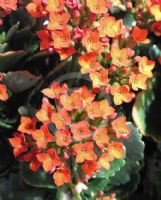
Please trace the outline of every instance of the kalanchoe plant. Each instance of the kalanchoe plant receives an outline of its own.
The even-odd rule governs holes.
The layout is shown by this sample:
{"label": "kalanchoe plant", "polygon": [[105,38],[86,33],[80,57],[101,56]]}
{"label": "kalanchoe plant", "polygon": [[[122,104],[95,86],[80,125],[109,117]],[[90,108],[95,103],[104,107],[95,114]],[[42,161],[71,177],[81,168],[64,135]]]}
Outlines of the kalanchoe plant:
{"label": "kalanchoe plant", "polygon": [[[156,0],[141,1],[101,0],[16,0],[1,1],[0,6],[0,98],[2,105],[0,109],[0,127],[3,131],[10,130],[9,142],[13,148],[13,153],[16,159],[20,162],[19,166],[20,176],[27,185],[40,188],[50,189],[50,197],[46,199],[101,200],[113,200],[125,198],[129,198],[130,193],[135,190],[139,181],[139,170],[143,166],[144,146],[140,132],[144,135],[150,135],[156,139],[148,123],[151,104],[156,105],[159,101],[154,90],[157,86],[153,84],[157,76],[153,76],[153,71],[160,71],[161,56],[159,44],[155,45],[156,37],[161,37],[161,2]],[[15,107],[13,111],[15,120],[10,120],[10,114],[6,113],[6,108]],[[132,116],[138,128],[132,123]],[[130,115],[133,105],[133,116]],[[144,108],[143,102],[147,103]],[[141,89],[141,93],[136,95]],[[159,133],[155,130],[155,135]]]}

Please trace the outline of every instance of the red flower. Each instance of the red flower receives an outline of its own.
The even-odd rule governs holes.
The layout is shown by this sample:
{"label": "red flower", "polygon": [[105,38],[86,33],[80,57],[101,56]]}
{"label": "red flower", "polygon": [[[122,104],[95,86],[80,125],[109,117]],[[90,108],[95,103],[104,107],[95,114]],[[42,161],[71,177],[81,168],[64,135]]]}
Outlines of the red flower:
{"label": "red flower", "polygon": [[102,149],[102,148],[107,147],[110,141],[110,139],[108,135],[107,134],[107,129],[105,128],[97,128],[94,134],[94,136],[93,136],[96,143],[98,147]]}
{"label": "red flower", "polygon": [[60,165],[61,163],[60,159],[57,154],[56,150],[53,148],[49,149],[48,150],[46,153],[40,153],[36,155],[37,158],[39,162],[43,163],[43,167],[46,172],[48,172],[54,169],[55,167]]}
{"label": "red flower", "polygon": [[27,151],[28,149],[28,145],[26,141],[25,142],[24,134],[20,133],[15,133],[13,138],[9,138],[9,141],[12,146],[13,148],[14,146],[14,152],[13,152],[15,157],[17,157],[22,154],[22,153]]}
{"label": "red flower", "polygon": [[74,92],[69,96],[66,94],[60,96],[60,101],[63,106],[65,109],[65,110],[70,111],[74,110],[75,109],[81,109],[83,106],[83,102],[81,96],[78,92]]}
{"label": "red flower", "polygon": [[51,123],[51,118],[52,114],[56,111],[55,110],[52,106],[47,98],[43,98],[42,105],[41,109],[36,113],[36,116],[38,119],[39,120],[45,124],[47,124]]}
{"label": "red flower", "polygon": [[131,35],[133,39],[136,43],[140,43],[145,42],[143,41],[147,38],[148,32],[146,29],[141,29],[137,27],[135,27],[132,32]]}
{"label": "red flower", "polygon": [[40,48],[41,50],[48,49],[52,46],[53,46],[53,42],[50,35],[49,31],[45,30],[41,30],[37,32],[37,36],[39,37],[41,41],[40,44]]}
{"label": "red flower", "polygon": [[0,84],[0,99],[1,101],[5,101],[8,100],[9,96],[9,94],[8,94],[6,85],[2,84]]}
{"label": "red flower", "polygon": [[50,34],[52,34],[52,38],[54,42],[54,48],[59,48],[57,49],[62,48],[66,48],[70,47],[70,44],[71,40],[69,31],[66,29],[61,30],[63,31],[54,31]]}
{"label": "red flower", "polygon": [[71,181],[71,173],[69,169],[69,168],[64,165],[58,168],[57,169],[53,176],[55,184],[58,186],[61,186],[66,183],[70,183]]}
{"label": "red flower", "polygon": [[49,142],[53,141],[53,136],[49,131],[46,125],[42,125],[40,128],[40,129],[37,130],[32,133],[32,137],[33,137],[35,141],[36,139],[37,146],[40,148],[45,148]]}
{"label": "red flower", "polygon": [[16,10],[17,8],[17,0],[1,0],[0,3],[0,8],[4,9],[5,11]]}
{"label": "red flower", "polygon": [[70,125],[71,124],[71,120],[70,116],[69,116],[67,111],[63,108],[59,110],[58,113],[55,113],[53,114],[51,119],[52,121],[55,125],[57,129],[61,129],[66,128],[66,125]]}
{"label": "red flower", "polygon": [[60,95],[66,92],[68,87],[66,84],[63,84],[61,87],[60,84],[58,82],[54,81],[50,87],[51,88],[46,88],[42,90],[42,93],[49,98],[53,99],[61,97],[60,96]]}
{"label": "red flower", "polygon": [[122,116],[121,116],[117,118],[112,122],[112,126],[116,133],[117,138],[125,138],[125,139],[129,137],[130,133],[130,129],[126,124],[126,117]]}
{"label": "red flower", "polygon": [[32,134],[36,129],[36,118],[32,118],[32,119],[28,117],[24,116],[22,116],[21,119],[20,126],[19,124],[18,131],[19,131],[23,133],[30,134]]}
{"label": "red flower", "polygon": [[74,150],[76,153],[76,161],[77,163],[81,163],[85,161],[86,160],[95,160],[96,156],[93,150],[93,148],[94,146],[92,142],[87,142],[83,143],[79,143],[74,145]]}
{"label": "red flower", "polygon": [[28,4],[27,4],[26,8],[29,13],[34,17],[40,18],[41,17],[45,16],[47,13],[43,7],[42,5],[42,1],[40,0],[32,0],[32,2]]}
{"label": "red flower", "polygon": [[26,162],[30,162],[30,169],[35,172],[37,172],[39,169],[41,165],[41,161],[40,163],[37,158],[36,157],[36,156],[39,151],[39,149],[35,148],[37,149],[34,149],[30,152],[26,154],[21,156],[22,159]]}
{"label": "red flower", "polygon": [[82,121],[80,122],[79,122],[75,124],[73,124],[70,126],[72,134],[73,134],[73,138],[78,141],[82,141],[81,140],[89,137],[90,135],[89,123],[86,121]]}
{"label": "red flower", "polygon": [[63,129],[64,130],[60,130],[56,132],[56,144],[61,147],[66,146],[68,146],[72,141],[71,136],[69,130]]}
{"label": "red flower", "polygon": [[96,161],[85,161],[83,165],[81,167],[82,171],[89,176],[92,177],[94,173],[98,168],[98,165]]}
{"label": "red flower", "polygon": [[160,35],[161,37],[161,21],[158,21],[154,22],[151,26],[151,31],[153,31],[155,35],[159,37]]}

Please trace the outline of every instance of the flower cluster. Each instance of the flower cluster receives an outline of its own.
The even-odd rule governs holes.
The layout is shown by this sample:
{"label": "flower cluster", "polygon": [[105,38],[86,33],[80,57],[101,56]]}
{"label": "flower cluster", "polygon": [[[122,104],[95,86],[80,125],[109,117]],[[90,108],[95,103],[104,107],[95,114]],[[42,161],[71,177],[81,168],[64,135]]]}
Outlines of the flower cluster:
{"label": "flower cluster", "polygon": [[43,98],[42,106],[36,114],[36,117],[31,118],[24,116],[21,117],[21,122],[18,128],[18,132],[11,138],[9,140],[14,149],[14,155],[19,159],[30,163],[30,167],[33,171],[37,171],[42,166],[45,172],[53,174],[53,178],[56,185],[60,186],[66,183],[75,182],[75,184],[88,181],[96,173],[101,173],[102,168],[109,170],[110,168],[110,163],[115,159],[122,159],[125,155],[123,143],[118,141],[118,138],[122,138],[127,139],[130,134],[130,130],[126,123],[126,117],[117,115],[114,108],[110,106],[107,99],[97,100],[97,94],[91,92],[85,85],[71,92],[68,88],[66,84],[61,85],[55,81],[50,88],[43,89],[42,92],[46,97]]}
{"label": "flower cluster", "polygon": [[37,32],[37,34],[40,39],[40,49],[42,50],[46,49],[50,52],[57,52],[60,56],[61,60],[64,60],[73,55],[73,54],[78,56],[78,62],[80,66],[80,70],[82,74],[88,74],[93,84],[93,87],[110,94],[113,96],[115,105],[119,105],[124,102],[129,103],[135,96],[135,91],[142,89],[146,89],[147,85],[147,80],[152,77],[152,73],[155,63],[151,60],[150,60],[145,56],[140,57],[135,55],[135,53],[133,49],[136,45],[150,42],[147,38],[148,32],[145,28],[136,27],[130,28],[125,25],[124,24],[122,19],[117,19],[113,16],[110,15],[110,10],[115,6],[121,8],[121,1],[96,0],[90,1],[92,0],[56,0],[36,1],[34,0],[25,7],[31,15],[35,17],[44,19],[43,29]]}

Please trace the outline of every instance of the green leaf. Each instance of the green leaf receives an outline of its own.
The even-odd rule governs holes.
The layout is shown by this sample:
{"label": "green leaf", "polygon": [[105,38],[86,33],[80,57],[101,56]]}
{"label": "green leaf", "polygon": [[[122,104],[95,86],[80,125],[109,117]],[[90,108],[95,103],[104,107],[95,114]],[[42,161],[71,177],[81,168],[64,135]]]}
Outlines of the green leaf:
{"label": "green leaf", "polygon": [[146,117],[148,111],[151,104],[155,97],[154,96],[153,88],[155,83],[155,78],[154,78],[149,81],[147,86],[147,90],[143,91],[140,92],[137,96],[133,107],[132,114],[133,119],[135,123],[140,130],[143,135],[145,135],[147,134],[147,130]]}
{"label": "green leaf", "polygon": [[40,200],[44,200],[47,192],[43,189],[39,188],[40,189],[34,188],[29,187],[23,183],[18,175],[19,174],[11,173],[10,173],[6,179],[5,177],[0,179],[0,186],[1,184],[0,191],[0,199],[7,200]]}
{"label": "green leaf", "polygon": [[10,145],[9,144],[7,140],[3,138],[0,138],[0,173],[1,177],[3,173],[3,175],[7,173],[8,173],[8,172],[12,166],[13,158],[14,160]]}
{"label": "green leaf", "polygon": [[39,47],[39,43],[36,37],[32,36],[34,37],[31,37],[31,38],[27,44],[27,47],[24,49],[32,53],[34,53]]}
{"label": "green leaf", "polygon": [[4,43],[6,40],[6,34],[7,33],[3,32],[1,33],[0,34],[0,43]]}
{"label": "green leaf", "polygon": [[5,72],[12,68],[13,66],[13,65],[22,60],[22,58],[24,58],[28,53],[28,52],[21,50],[19,51],[9,51],[4,53],[0,53],[0,70],[1,72]]}
{"label": "green leaf", "polygon": [[2,43],[4,44],[0,44],[0,53],[3,53],[9,50],[10,47],[9,47],[8,43]]}
{"label": "green leaf", "polygon": [[161,76],[159,75],[156,76],[148,82],[147,90],[140,92],[136,98],[133,108],[132,114],[133,118],[134,121],[144,136],[150,136],[156,141],[161,141],[161,136],[160,132],[161,128],[161,122],[160,124],[161,118],[161,114],[160,116],[161,110],[161,90],[160,86],[161,82]]}
{"label": "green leaf", "polygon": [[133,14],[129,13],[127,13],[124,18],[123,21],[123,23],[127,26],[131,28],[135,26],[136,25],[136,21]]}
{"label": "green leaf", "polygon": [[[115,176],[111,177],[111,178],[106,191],[109,193],[113,192],[113,191],[118,192],[116,191],[115,190],[116,187],[119,192],[117,193],[121,193],[127,192],[125,193],[131,192],[131,189],[133,187],[133,189],[136,189],[138,182],[138,178],[136,178],[136,181],[133,181],[132,182],[132,177],[139,176],[139,171],[142,166],[142,164],[144,156],[144,143],[141,138],[141,135],[138,129],[133,123],[129,122],[128,121],[128,125],[131,131],[131,135],[130,136],[127,140],[122,140],[121,138],[121,141],[124,145],[126,149],[126,153],[125,164],[119,171],[115,173]],[[124,190],[125,187],[125,191],[121,191],[119,190],[120,186],[122,189],[120,190]],[[130,185],[131,184],[133,185],[131,188]],[[128,189],[128,185],[129,187],[130,189]]]}
{"label": "green leaf", "polygon": [[25,163],[21,163],[20,166],[20,175],[24,182],[29,185],[40,188],[45,188],[54,189],[57,187],[54,184],[54,179],[53,181],[52,175],[48,174],[42,169],[41,169],[37,172],[33,172],[29,167],[29,165]]}
{"label": "green leaf", "polygon": [[112,193],[110,192],[115,192],[117,197],[120,199],[129,199],[131,198],[127,198],[137,189],[137,186],[139,182],[140,179],[138,178],[140,178],[138,173],[133,173],[130,177],[129,183],[128,181],[126,184],[124,184],[117,186],[108,185],[108,190],[103,191],[106,193],[104,194],[108,194],[108,195]]}
{"label": "green leaf", "polygon": [[91,197],[88,199],[94,199],[94,198],[98,193],[100,191],[105,189],[103,188],[106,188],[110,181],[110,177],[115,176],[115,173],[121,169],[125,164],[125,161],[122,159],[115,159],[111,164],[111,166],[109,170],[103,169],[101,169],[100,173],[96,173],[93,177],[93,179],[87,184],[88,188],[88,191],[84,192],[86,193]]}
{"label": "green leaf", "polygon": [[13,93],[18,93],[26,90],[32,87],[37,84],[37,83],[41,78],[41,76],[36,76],[31,74],[30,72],[26,71],[17,71],[13,72],[8,72],[4,77],[4,82]]}
{"label": "green leaf", "polygon": [[125,164],[125,161],[122,159],[115,159],[112,163],[111,161],[110,168],[111,169],[107,170],[103,168],[100,170],[100,173],[94,173],[96,174],[92,177],[97,178],[105,178],[107,179],[115,175],[115,173],[121,169]]}
{"label": "green leaf", "polygon": [[70,195],[71,194],[67,192],[69,192],[68,188],[65,187],[67,186],[64,186],[60,187],[57,191],[56,196],[56,200],[70,200],[71,199]]}
{"label": "green leaf", "polygon": [[19,27],[20,23],[18,22],[10,28],[6,35],[6,41],[8,41],[12,39],[16,33]]}
{"label": "green leaf", "polygon": [[92,198],[93,197],[96,195],[97,195],[97,193],[103,190],[104,190],[104,188],[108,185],[109,181],[109,179],[103,178],[96,178],[94,179],[90,182],[88,184],[88,192]]}
{"label": "green leaf", "polygon": [[161,51],[159,47],[155,44],[153,44],[150,49],[150,51],[151,59],[155,60],[159,57],[161,56]]}

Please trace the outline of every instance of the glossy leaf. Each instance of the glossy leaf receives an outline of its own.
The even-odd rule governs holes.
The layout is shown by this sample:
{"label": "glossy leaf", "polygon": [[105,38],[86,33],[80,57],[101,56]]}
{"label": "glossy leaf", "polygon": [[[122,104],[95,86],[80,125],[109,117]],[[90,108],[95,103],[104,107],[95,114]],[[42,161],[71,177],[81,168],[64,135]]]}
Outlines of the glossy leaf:
{"label": "glossy leaf", "polygon": [[[120,170],[121,171],[116,172],[115,176],[111,177],[107,190],[109,192],[115,191],[115,187],[117,192],[118,189],[118,195],[119,193],[121,194],[125,192],[128,193],[129,192],[133,191],[137,186],[139,177],[139,171],[142,166],[142,164],[144,157],[144,143],[142,140],[141,135],[138,129],[133,123],[129,122],[128,121],[128,125],[131,131],[131,137],[126,140],[121,140],[123,143],[126,149],[126,153],[125,164]],[[134,185],[133,186],[133,188],[131,188],[130,184]],[[131,178],[136,176],[136,182],[135,180],[134,182],[135,178]]]}
{"label": "glossy leaf", "polygon": [[156,141],[161,141],[161,137],[160,133],[161,127],[161,122],[160,124],[161,118],[160,114],[161,112],[161,90],[160,86],[161,82],[161,76],[157,75],[159,76],[153,78],[148,84],[147,90],[145,91],[140,92],[137,97],[134,104],[132,113],[133,119],[136,124],[140,130],[142,134],[146,136],[150,136]]}
{"label": "glossy leaf", "polygon": [[111,177],[115,175],[115,173],[121,169],[125,164],[125,161],[122,159],[115,159],[110,165],[110,169],[108,170],[102,168],[100,171],[100,173],[96,173],[94,176],[94,178],[106,178],[106,179]]}
{"label": "glossy leaf", "polygon": [[8,87],[13,93],[18,93],[28,89],[34,86],[41,78],[41,76],[37,76],[33,75],[29,72],[27,71],[17,71],[13,72],[9,72],[5,75],[4,80],[5,83]]}
{"label": "glossy leaf", "polygon": [[14,64],[15,64],[22,60],[28,53],[28,52],[21,50],[19,51],[9,51],[4,53],[0,53],[0,70],[1,72],[5,72],[12,68],[13,68]]}
{"label": "glossy leaf", "polygon": [[33,172],[29,167],[29,165],[25,163],[21,163],[20,166],[20,175],[24,182],[29,185],[40,188],[48,188],[53,189],[57,187],[54,185],[54,181],[52,177],[52,175],[48,174],[41,169],[37,172]]}

